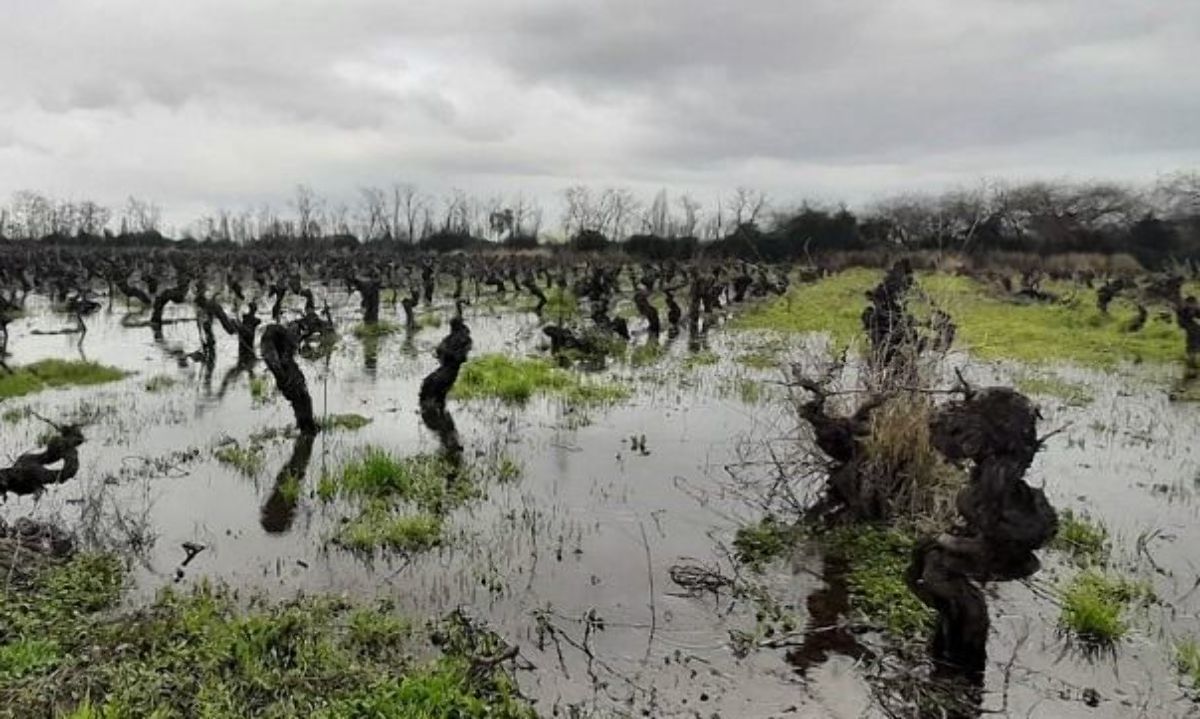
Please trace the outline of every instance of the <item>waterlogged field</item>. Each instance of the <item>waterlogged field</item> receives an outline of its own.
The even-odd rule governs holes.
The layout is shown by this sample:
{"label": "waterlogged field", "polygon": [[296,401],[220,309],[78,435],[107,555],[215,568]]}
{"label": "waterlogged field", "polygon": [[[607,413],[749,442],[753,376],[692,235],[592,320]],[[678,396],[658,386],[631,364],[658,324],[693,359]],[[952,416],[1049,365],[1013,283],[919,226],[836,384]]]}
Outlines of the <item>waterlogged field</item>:
{"label": "waterlogged field", "polygon": [[[861,344],[859,317],[877,272],[853,270],[720,315],[706,332],[649,340],[641,331],[601,368],[562,369],[550,361],[528,297],[482,298],[465,310],[475,347],[449,403],[465,451],[463,467],[447,468],[415,402],[453,306],[437,299],[411,333],[385,301],[389,332],[358,332],[357,298],[328,293],[341,338],[327,353],[300,360],[325,430],[310,442],[291,433],[292,414],[265,369],[235,370],[236,343],[222,335],[213,372],[185,359],[200,344],[192,322],[168,323],[160,336],[127,320],[120,300],[89,318],[86,336],[35,334],[70,324],[38,297],[10,327],[11,377],[0,381],[0,454],[7,460],[37,447],[50,419],[87,418],[79,478],[0,507],[0,517],[52,519],[75,529],[85,547],[117,558],[70,566],[27,595],[9,585],[0,604],[0,715],[53,701],[64,717],[145,716],[156,705],[168,716],[298,715],[320,706],[319,716],[523,716],[529,706],[541,716],[886,716],[886,695],[921,681],[911,658],[926,638],[931,616],[902,583],[912,537],[886,528],[860,528],[821,537],[769,519],[744,478],[771,478],[773,454],[795,444],[797,433],[784,366],[819,363],[840,347]],[[1014,385],[1039,401],[1048,438],[1029,475],[1068,516],[1034,579],[989,587],[992,630],[982,712],[1035,717],[1187,716],[1200,672],[1200,581],[1190,548],[1200,541],[1196,405],[1176,401],[1184,340],[1173,323],[1153,315],[1141,333],[1123,331],[1134,310],[1118,303],[1103,317],[1087,288],[1055,287],[1066,303],[1016,306],[969,278],[924,276],[920,288],[959,323],[958,343],[942,364],[948,387],[957,367],[974,383]],[[519,646],[515,687],[498,675],[482,692],[472,678],[493,648]],[[701,567],[710,573],[711,591],[686,591],[677,579]],[[200,696],[185,708],[155,696]],[[558,313],[575,312],[567,298],[551,298]],[[185,542],[205,546],[186,566]],[[189,318],[190,307],[173,307],[167,317]]]}

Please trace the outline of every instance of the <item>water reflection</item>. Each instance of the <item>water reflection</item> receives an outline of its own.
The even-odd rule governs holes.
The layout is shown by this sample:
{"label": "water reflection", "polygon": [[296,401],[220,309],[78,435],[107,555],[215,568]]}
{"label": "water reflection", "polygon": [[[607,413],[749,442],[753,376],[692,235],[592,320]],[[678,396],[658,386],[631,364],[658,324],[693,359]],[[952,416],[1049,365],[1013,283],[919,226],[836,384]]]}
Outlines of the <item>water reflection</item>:
{"label": "water reflection", "polygon": [[277,476],[271,493],[261,507],[260,516],[260,524],[265,531],[272,534],[280,534],[289,531],[293,523],[300,495],[300,490],[310,462],[315,439],[314,434],[299,434],[293,444],[292,454]]}

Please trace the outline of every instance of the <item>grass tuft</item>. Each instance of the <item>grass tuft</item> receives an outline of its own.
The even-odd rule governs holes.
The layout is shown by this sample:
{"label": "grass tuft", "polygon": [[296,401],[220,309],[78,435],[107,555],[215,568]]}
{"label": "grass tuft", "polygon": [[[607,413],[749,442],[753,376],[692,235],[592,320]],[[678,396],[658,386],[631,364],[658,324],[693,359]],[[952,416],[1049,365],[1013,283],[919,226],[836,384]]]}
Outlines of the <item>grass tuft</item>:
{"label": "grass tuft", "polygon": [[794,526],[783,523],[771,516],[767,516],[755,524],[738,527],[733,542],[736,560],[749,566],[757,571],[761,571],[764,565],[782,556],[793,547],[799,535],[798,529]]}
{"label": "grass tuft", "polygon": [[12,368],[12,373],[0,375],[0,400],[23,396],[43,391],[47,389],[75,386],[90,386],[117,381],[125,378],[127,374],[120,370],[93,362],[47,359],[30,364]]}
{"label": "grass tuft", "polygon": [[380,321],[373,324],[360,323],[354,326],[352,332],[355,337],[359,339],[373,339],[385,337],[399,332],[402,328],[398,325],[387,321]]}
{"label": "grass tuft", "polygon": [[578,375],[555,366],[550,361],[538,358],[524,358],[516,359],[497,354],[489,354],[472,360],[464,365],[452,392],[452,396],[466,400],[485,398],[495,398],[509,404],[524,404],[536,395],[549,395],[561,397],[570,404],[587,406],[612,404],[627,397],[628,390],[617,385],[585,380]]}
{"label": "grass tuft", "polygon": [[1153,599],[1153,592],[1147,583],[1113,576],[1089,569],[1075,576],[1063,590],[1059,623],[1061,628],[1087,644],[1099,646],[1109,646],[1124,637],[1129,629],[1126,617],[1128,609],[1136,602],[1148,602]]}
{"label": "grass tuft", "polygon": [[262,470],[265,460],[263,448],[257,444],[242,446],[236,441],[218,448],[214,453],[214,457],[221,463],[233,467],[245,476],[253,478]]}
{"label": "grass tuft", "polygon": [[1087,564],[1102,564],[1107,560],[1110,548],[1108,531],[1103,525],[1090,519],[1087,515],[1074,513],[1071,509],[1060,511],[1058,531],[1049,548],[1069,553],[1077,561]]}
{"label": "grass tuft", "polygon": [[336,414],[327,416],[320,419],[318,423],[321,429],[325,431],[341,430],[354,431],[361,429],[371,423],[371,419],[361,415],[352,413],[346,414]]}

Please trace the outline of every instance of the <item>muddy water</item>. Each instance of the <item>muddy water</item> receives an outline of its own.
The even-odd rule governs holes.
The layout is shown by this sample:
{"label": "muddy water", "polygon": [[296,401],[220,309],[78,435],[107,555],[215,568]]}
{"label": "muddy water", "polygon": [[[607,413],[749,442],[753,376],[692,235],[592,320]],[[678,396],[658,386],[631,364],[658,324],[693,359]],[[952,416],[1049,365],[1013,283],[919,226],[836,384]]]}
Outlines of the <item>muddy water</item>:
{"label": "muddy water", "polygon": [[[301,499],[293,508],[272,493],[275,478],[294,453],[291,438],[270,443],[263,471],[250,478],[212,459],[220,441],[290,424],[290,409],[276,394],[256,403],[244,374],[223,382],[237,352],[233,341],[222,336],[213,376],[177,357],[199,346],[192,323],[169,324],[157,339],[148,327],[123,327],[121,306],[91,318],[86,337],[31,335],[69,323],[35,306],[29,317],[12,325],[12,362],[81,356],[138,373],[124,382],[94,388],[49,392],[9,403],[60,418],[90,407],[100,411],[82,450],[81,477],[32,500],[11,501],[0,510],[9,519],[26,514],[61,517],[98,541],[126,546],[139,537],[132,602],[144,601],[161,587],[175,585],[184,540],[208,546],[187,568],[182,585],[207,577],[283,598],[302,591],[385,598],[417,616],[434,616],[463,605],[512,640],[536,669],[520,673],[523,686],[546,714],[662,716],[876,716],[856,637],[834,632],[814,643],[799,672],[782,649],[765,649],[736,660],[729,646],[729,630],[754,628],[754,609],[729,599],[683,597],[667,573],[682,558],[717,563],[736,526],[756,515],[730,488],[724,468],[746,444],[786,436],[792,423],[779,402],[748,403],[729,387],[740,378],[770,379],[772,371],[751,371],[732,362],[746,337],[714,329],[705,342],[723,360],[715,366],[686,367],[687,333],[672,344],[667,358],[646,369],[619,365],[605,373],[632,388],[633,398],[613,408],[577,412],[544,398],[517,409],[492,402],[450,402],[468,456],[507,453],[524,467],[521,479],[488,485],[486,498],[452,516],[454,540],[445,549],[414,557],[361,558],[328,544],[346,508],[310,496],[323,469],[335,468],[363,444],[379,444],[400,453],[437,450],[436,439],[422,427],[414,403],[420,379],[436,365],[430,351],[446,330],[436,327],[385,338],[374,345],[346,336],[330,357],[303,363],[319,413],[360,413],[374,421],[361,431],[323,433],[316,440]],[[1051,555],[1035,583],[995,586],[985,709],[1021,716],[1183,716],[1191,709],[1169,664],[1172,640],[1200,632],[1193,552],[1197,540],[1197,411],[1168,403],[1161,378],[1140,369],[1132,378],[1074,372],[1068,377],[1091,387],[1096,400],[1081,408],[1044,397],[1045,429],[1071,424],[1050,440],[1031,474],[1061,507],[1086,508],[1111,528],[1123,567],[1152,579],[1164,604],[1134,617],[1135,632],[1113,656],[1087,657],[1067,645],[1056,631],[1055,583],[1074,571]],[[767,577],[784,601],[818,628],[842,611],[836,577],[818,556],[801,548],[792,563]],[[532,314],[478,306],[467,312],[477,354],[536,352],[539,324]],[[0,426],[0,457],[31,449],[43,428],[28,421]],[[970,377],[1007,379],[1023,368],[971,365]],[[349,297],[333,296],[340,327],[350,327],[357,315]],[[145,391],[146,379],[167,374],[180,382],[159,394]],[[645,434],[647,453],[635,451],[628,438]],[[1100,705],[1087,706],[1093,689]]]}

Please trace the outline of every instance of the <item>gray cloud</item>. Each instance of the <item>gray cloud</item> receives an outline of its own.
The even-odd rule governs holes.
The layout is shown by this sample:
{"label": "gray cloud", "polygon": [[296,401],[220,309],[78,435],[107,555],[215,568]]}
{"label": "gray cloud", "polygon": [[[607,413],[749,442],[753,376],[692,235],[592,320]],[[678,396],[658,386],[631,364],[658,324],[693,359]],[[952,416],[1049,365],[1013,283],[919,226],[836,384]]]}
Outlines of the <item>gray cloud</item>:
{"label": "gray cloud", "polygon": [[181,2],[45,0],[10,4],[0,30],[1,148],[6,165],[0,195],[27,186],[106,199],[134,192],[153,196],[169,208],[283,198],[297,181],[348,196],[358,184],[406,179],[485,192],[545,192],[578,181],[711,192],[737,183],[762,186],[783,199],[812,194],[860,199],[885,191],[931,187],[1004,173],[1102,174],[1132,180],[1200,162],[1200,74],[1194,70],[1200,45],[1200,5],[1166,0],[914,0],[902,4],[877,0],[753,0],[739,4],[709,0],[612,0],[603,3],[355,0],[336,3],[299,0]]}

